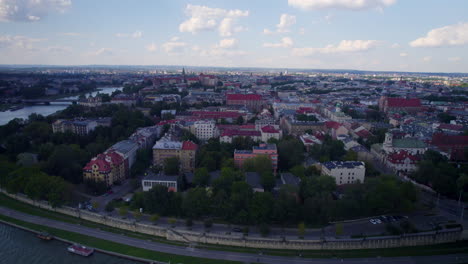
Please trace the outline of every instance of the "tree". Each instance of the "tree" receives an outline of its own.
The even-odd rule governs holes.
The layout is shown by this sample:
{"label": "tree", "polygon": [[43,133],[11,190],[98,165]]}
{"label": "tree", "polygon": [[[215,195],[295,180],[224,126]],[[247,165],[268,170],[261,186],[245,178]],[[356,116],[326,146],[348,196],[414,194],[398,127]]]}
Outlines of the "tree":
{"label": "tree", "polygon": [[179,158],[175,157],[171,157],[164,160],[164,173],[167,175],[175,175],[179,173]]}
{"label": "tree", "polygon": [[236,124],[241,125],[244,123],[244,118],[241,116],[239,116],[236,120]]}
{"label": "tree", "polygon": [[245,160],[242,167],[244,171],[248,171],[252,172],[254,171],[260,174],[267,173],[272,171],[272,163],[270,157],[266,155],[260,155],[246,160]]}
{"label": "tree", "polygon": [[177,219],[175,218],[168,218],[167,220],[168,224],[172,227],[175,227],[177,222]]}
{"label": "tree", "polygon": [[199,168],[195,169],[194,177],[193,182],[195,186],[206,186],[209,184],[210,178],[210,174],[209,174],[207,169],[203,167],[201,168]]}
{"label": "tree", "polygon": [[305,223],[304,222],[300,222],[298,225],[298,234],[300,238],[304,238],[306,229],[305,227]]}
{"label": "tree", "polygon": [[302,163],[304,159],[304,147],[301,141],[292,137],[291,139],[282,140],[278,145],[279,163],[279,167],[284,170],[288,170],[294,166]]}
{"label": "tree", "polygon": [[87,154],[77,145],[60,145],[55,148],[53,152],[47,161],[46,166],[46,171],[50,174],[60,176],[66,180],[75,183],[81,183],[82,181],[83,167],[89,158]]}
{"label": "tree", "polygon": [[357,153],[351,150],[349,150],[346,154],[343,159],[346,161],[356,161],[358,160],[358,156]]}
{"label": "tree", "polygon": [[143,216],[139,209],[136,209],[135,211],[134,209],[133,216],[137,222],[138,221],[139,221],[142,217]]}
{"label": "tree", "polygon": [[197,187],[191,189],[187,192],[182,204],[182,208],[185,215],[191,218],[198,218],[203,215],[207,214],[209,207],[209,200],[205,189],[201,187]]}
{"label": "tree", "polygon": [[272,220],[272,216],[274,203],[274,199],[271,193],[267,192],[261,193],[263,192],[257,192],[253,194],[253,197],[249,204],[249,213],[251,220],[251,222],[263,224],[264,223],[268,223]]}
{"label": "tree", "polygon": [[123,206],[119,208],[119,214],[122,218],[123,217],[127,216],[128,212],[128,207],[124,206]]}
{"label": "tree", "polygon": [[263,172],[261,175],[261,184],[266,192],[271,192],[275,186],[276,182],[276,179],[274,175],[270,172]]}
{"label": "tree", "polygon": [[151,214],[150,221],[153,222],[154,224],[158,224],[157,223],[160,218],[161,217],[157,214],[153,214],[152,216]]}

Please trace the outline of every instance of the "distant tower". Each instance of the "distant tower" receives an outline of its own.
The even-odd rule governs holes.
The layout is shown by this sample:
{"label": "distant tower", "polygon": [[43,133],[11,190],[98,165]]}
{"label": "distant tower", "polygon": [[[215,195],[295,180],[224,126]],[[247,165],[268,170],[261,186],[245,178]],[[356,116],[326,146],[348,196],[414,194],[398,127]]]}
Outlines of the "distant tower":
{"label": "distant tower", "polygon": [[184,67],[182,71],[183,79],[184,83],[187,83],[185,69]]}
{"label": "distant tower", "polygon": [[393,145],[393,134],[389,132],[385,133],[385,140],[383,144],[384,149],[389,148],[391,148]]}

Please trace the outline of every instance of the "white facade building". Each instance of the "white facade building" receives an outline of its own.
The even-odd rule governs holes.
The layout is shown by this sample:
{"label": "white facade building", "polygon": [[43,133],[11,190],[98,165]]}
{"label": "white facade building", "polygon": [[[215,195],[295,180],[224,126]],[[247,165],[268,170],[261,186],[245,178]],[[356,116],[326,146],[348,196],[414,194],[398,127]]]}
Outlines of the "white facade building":
{"label": "white facade building", "polygon": [[213,120],[202,120],[200,121],[196,121],[194,124],[195,136],[200,140],[207,140],[211,138],[214,138],[219,136],[218,130],[216,126],[216,122]]}
{"label": "white facade building", "polygon": [[322,174],[330,176],[334,178],[337,185],[350,184],[360,182],[364,182],[365,176],[365,163],[360,161],[329,161],[331,162],[326,162],[322,164]]}

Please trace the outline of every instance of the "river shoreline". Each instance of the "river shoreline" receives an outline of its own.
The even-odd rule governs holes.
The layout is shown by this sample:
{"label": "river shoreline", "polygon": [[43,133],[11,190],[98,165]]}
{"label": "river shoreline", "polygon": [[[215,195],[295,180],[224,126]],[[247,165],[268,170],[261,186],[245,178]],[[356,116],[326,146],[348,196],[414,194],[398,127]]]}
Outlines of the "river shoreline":
{"label": "river shoreline", "polygon": [[[153,260],[146,259],[132,256],[119,253],[105,250],[98,248],[94,248],[95,251],[108,255],[118,257],[124,259],[135,261],[142,263],[148,263],[167,264],[164,262],[157,262]],[[41,233],[41,231],[32,229],[13,223],[0,219],[0,224],[3,224],[16,228],[32,233],[36,235],[40,233]],[[76,242],[61,238],[52,234],[53,239],[64,243],[69,245],[78,243]]]}

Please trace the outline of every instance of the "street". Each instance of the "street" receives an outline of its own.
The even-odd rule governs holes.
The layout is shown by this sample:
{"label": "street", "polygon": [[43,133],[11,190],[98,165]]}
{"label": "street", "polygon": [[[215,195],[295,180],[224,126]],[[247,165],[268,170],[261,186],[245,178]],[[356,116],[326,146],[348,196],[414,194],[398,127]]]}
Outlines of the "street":
{"label": "street", "polygon": [[73,224],[61,222],[45,218],[30,215],[2,207],[0,207],[0,214],[21,220],[27,222],[51,227],[81,234],[111,241],[118,243],[150,250],[155,251],[179,255],[213,259],[237,261],[248,263],[256,262],[257,263],[270,263],[277,264],[290,263],[294,264],[319,263],[333,264],[344,263],[388,263],[411,264],[418,263],[425,264],[432,263],[436,264],[445,263],[466,263],[468,260],[468,254],[428,256],[406,257],[397,257],[383,258],[379,257],[373,258],[328,259],[305,259],[298,257],[287,257],[249,254],[245,253],[207,250],[188,247],[176,246],[147,241],[118,234],[107,232]]}

